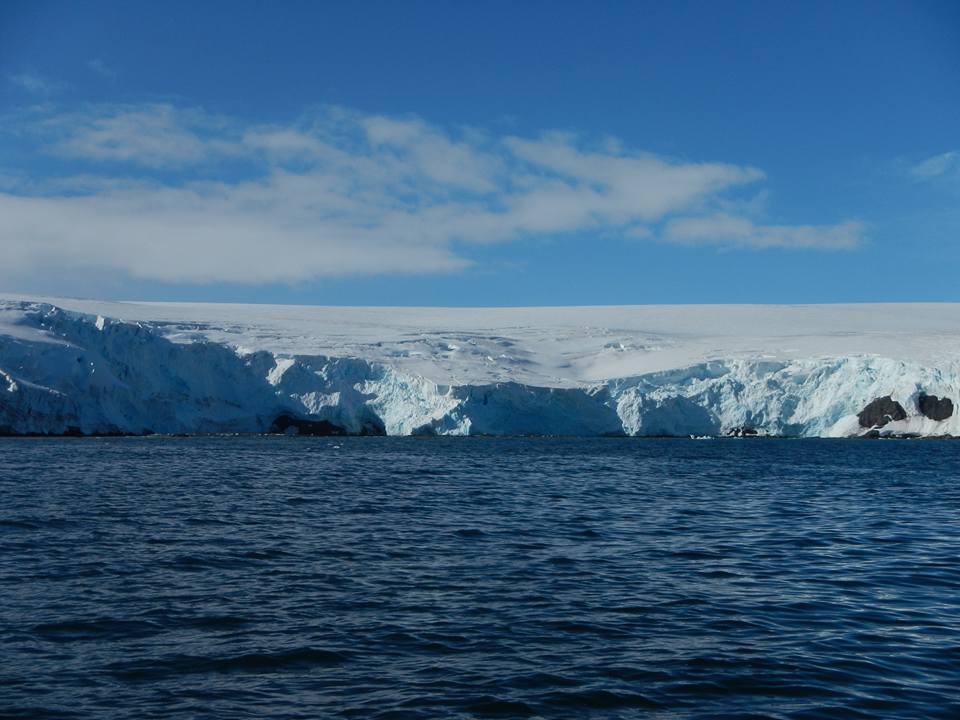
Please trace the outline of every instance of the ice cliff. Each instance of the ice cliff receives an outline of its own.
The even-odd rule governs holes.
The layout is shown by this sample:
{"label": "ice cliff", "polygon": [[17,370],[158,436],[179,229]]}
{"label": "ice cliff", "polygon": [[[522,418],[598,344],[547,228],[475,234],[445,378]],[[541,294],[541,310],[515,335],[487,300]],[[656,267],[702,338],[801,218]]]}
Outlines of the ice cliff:
{"label": "ice cliff", "polygon": [[[468,333],[467,326],[481,316],[462,317],[441,333],[436,310],[408,314],[421,328],[392,334],[362,321],[377,311],[354,309],[337,314],[342,321],[334,331],[226,306],[159,306],[83,303],[11,299],[0,302],[0,434],[33,434],[335,432],[399,435],[708,435],[745,434],[836,437],[864,435],[960,435],[960,367],[949,325],[954,314],[935,308],[915,322],[922,329],[908,336],[895,319],[864,332],[867,344],[889,342],[891,353],[848,352],[856,346],[835,315],[814,314],[808,324],[827,317],[836,324],[814,344],[811,332],[752,337],[740,347],[732,345],[731,335],[710,337],[689,330],[693,322],[673,307],[674,325],[652,327],[655,309],[637,309],[637,327],[630,326],[630,308],[617,308],[609,325],[582,323],[576,312],[561,324],[561,310],[543,316],[564,327],[550,363],[541,358],[560,326],[544,328],[535,316],[500,312],[497,327]],[[699,311],[730,314],[733,326],[750,318],[749,309]],[[319,352],[335,335],[345,351],[337,355]],[[126,321],[83,311],[111,309]],[[897,348],[906,340],[921,349],[911,354]],[[770,318],[769,308],[760,308],[754,316]],[[612,377],[589,377],[602,371],[619,373]],[[206,312],[214,322],[199,320]]]}

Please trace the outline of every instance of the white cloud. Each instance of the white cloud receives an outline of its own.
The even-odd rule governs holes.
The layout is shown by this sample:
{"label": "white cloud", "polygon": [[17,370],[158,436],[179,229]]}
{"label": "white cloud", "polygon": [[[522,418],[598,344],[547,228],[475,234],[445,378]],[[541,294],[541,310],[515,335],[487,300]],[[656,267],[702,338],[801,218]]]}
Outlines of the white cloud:
{"label": "white cloud", "polygon": [[860,226],[771,226],[723,215],[681,219],[676,216],[709,213],[730,205],[729,194],[762,181],[763,173],[754,168],[720,163],[688,163],[630,151],[612,139],[592,146],[571,135],[548,134],[538,138],[499,137],[475,130],[446,131],[417,118],[398,119],[329,108],[288,124],[252,125],[165,103],[127,106],[96,106],[72,113],[47,113],[31,123],[38,150],[82,164],[84,174],[14,182],[8,177],[0,199],[0,278],[84,268],[121,276],[173,282],[294,282],[336,275],[453,272],[470,265],[468,245],[586,232],[634,238],[651,237],[653,227],[668,221],[662,237],[675,242],[708,242],[733,246],[848,247],[859,242]]}
{"label": "white cloud", "polygon": [[[192,193],[143,193],[138,191],[109,197],[23,198],[0,194],[0,214],[4,243],[4,270],[23,273],[40,268],[117,269],[132,277],[164,281],[203,283],[217,281],[256,283],[267,281],[294,282],[323,276],[380,272],[402,273],[445,272],[465,267],[465,261],[452,255],[449,249],[428,244],[391,244],[376,236],[362,239],[339,234],[331,227],[316,231],[300,222],[286,225],[269,216],[264,217],[231,198],[203,199]],[[20,237],[20,242],[6,242],[7,237]]]}
{"label": "white cloud", "polygon": [[95,58],[88,61],[86,64],[89,69],[96,74],[108,80],[115,80],[117,77],[117,72],[103,61],[101,58]]}
{"label": "white cloud", "polygon": [[755,248],[764,248],[853,249],[863,242],[863,225],[857,222],[848,222],[832,225],[809,225],[795,226],[773,225],[756,225],[750,219],[723,214],[715,214],[710,216],[673,219],[667,223],[663,235],[664,239],[671,242],[691,244],[709,244]]}
{"label": "white cloud", "polygon": [[916,179],[927,180],[941,177],[947,174],[955,171],[960,173],[960,152],[950,151],[930,157],[910,168],[911,175]]}
{"label": "white cloud", "polygon": [[680,210],[703,198],[735,186],[756,182],[763,178],[763,173],[753,168],[714,163],[670,163],[651,155],[624,155],[617,152],[583,152],[574,145],[575,138],[568,135],[551,135],[537,142],[510,137],[506,142],[517,156],[537,166],[553,171],[573,185],[588,191],[580,195],[585,208],[611,219],[634,217],[653,221],[669,212]]}
{"label": "white cloud", "polygon": [[439,131],[429,127],[422,120],[400,121],[379,116],[362,118],[361,122],[371,146],[379,152],[389,152],[406,167],[415,169],[433,181],[447,187],[483,193],[493,192],[496,188],[494,181],[496,174],[503,169],[496,156],[468,142],[455,142]]}
{"label": "white cloud", "polygon": [[185,166],[201,162],[215,155],[230,151],[231,144],[220,139],[205,137],[204,133],[222,129],[215,119],[199,111],[179,109],[167,104],[152,104],[139,106],[100,107],[97,111],[56,115],[43,121],[42,128],[51,137],[59,137],[48,146],[48,151],[68,157],[105,162],[129,163],[155,168]]}
{"label": "white cloud", "polygon": [[31,72],[7,74],[8,81],[34,95],[51,95],[59,89],[59,85]]}

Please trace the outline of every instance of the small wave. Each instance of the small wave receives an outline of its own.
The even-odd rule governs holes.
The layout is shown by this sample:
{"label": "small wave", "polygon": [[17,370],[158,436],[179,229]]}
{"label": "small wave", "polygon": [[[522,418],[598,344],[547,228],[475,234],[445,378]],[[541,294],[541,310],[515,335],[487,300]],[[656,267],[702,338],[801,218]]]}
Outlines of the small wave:
{"label": "small wave", "polygon": [[182,572],[201,572],[213,570],[242,569],[254,564],[254,560],[259,558],[251,558],[244,555],[180,555],[166,562],[164,566],[172,570]]}
{"label": "small wave", "polygon": [[597,623],[591,623],[566,620],[560,620],[556,621],[550,621],[545,624],[552,630],[570,634],[580,634],[595,635],[600,637],[609,638],[628,637],[630,633],[615,627],[608,626]]}
{"label": "small wave", "polygon": [[340,652],[307,647],[277,652],[257,652],[228,657],[208,657],[179,655],[160,659],[118,663],[107,666],[108,671],[116,678],[128,681],[150,681],[169,676],[217,673],[247,673],[260,674],[302,671],[321,666],[336,665],[348,661],[347,655]]}
{"label": "small wave", "polygon": [[187,619],[178,623],[178,625],[205,630],[225,630],[239,628],[249,626],[252,622],[251,620],[240,616],[222,615],[212,615],[210,616],[200,616]]}
{"label": "small wave", "polygon": [[515,676],[503,682],[506,687],[517,689],[540,689],[552,687],[574,687],[580,684],[576,680],[559,675],[549,673],[538,672],[526,675]]}
{"label": "small wave", "polygon": [[644,615],[658,612],[655,607],[647,605],[626,605],[624,606],[611,607],[604,609],[608,612],[631,615]]}
{"label": "small wave", "polygon": [[96,620],[86,621],[71,621],[37,624],[31,629],[35,634],[48,641],[59,642],[89,641],[98,640],[115,640],[125,638],[137,638],[150,636],[162,632],[163,628],[156,623],[144,621],[119,620],[110,618],[101,618]]}
{"label": "small wave", "polygon": [[466,642],[465,638],[450,639],[445,642],[440,640],[441,636],[427,637],[421,637],[405,632],[391,632],[381,638],[381,642],[388,646],[409,647],[419,652],[434,654],[450,654],[462,652]]}
{"label": "small wave", "polygon": [[10,518],[0,519],[0,531],[4,530],[11,531],[34,531],[50,529],[56,530],[74,527],[78,527],[78,522],[68,518],[46,517],[39,518],[29,517],[22,517],[18,518]]}
{"label": "small wave", "polygon": [[45,720],[49,718],[51,720],[67,720],[84,717],[82,713],[72,711],[61,708],[55,709],[35,706],[24,707],[0,708],[0,719],[5,720]]}
{"label": "small wave", "polygon": [[9,519],[0,519],[0,530],[21,530],[32,531],[40,529],[41,527],[40,523],[27,520]]}
{"label": "small wave", "polygon": [[464,709],[475,716],[496,718],[501,717],[530,717],[536,714],[530,706],[523,702],[499,699],[495,697],[484,697],[467,704]]}
{"label": "small wave", "polygon": [[482,530],[470,528],[460,529],[456,530],[455,534],[460,537],[465,538],[480,538],[485,536],[485,534]]}
{"label": "small wave", "polygon": [[287,551],[274,548],[262,550],[252,550],[241,553],[239,557],[244,559],[255,560],[271,560],[290,555]]}
{"label": "small wave", "polygon": [[715,560],[722,559],[723,556],[714,552],[698,550],[681,550],[671,552],[670,556],[677,559],[690,560]]}
{"label": "small wave", "polygon": [[561,691],[553,693],[547,696],[546,701],[550,704],[560,708],[568,708],[572,710],[577,710],[581,709],[592,710],[596,709],[605,710],[620,708],[660,708],[661,704],[642,694],[630,692],[617,692],[601,689],[595,690],[573,691]]}

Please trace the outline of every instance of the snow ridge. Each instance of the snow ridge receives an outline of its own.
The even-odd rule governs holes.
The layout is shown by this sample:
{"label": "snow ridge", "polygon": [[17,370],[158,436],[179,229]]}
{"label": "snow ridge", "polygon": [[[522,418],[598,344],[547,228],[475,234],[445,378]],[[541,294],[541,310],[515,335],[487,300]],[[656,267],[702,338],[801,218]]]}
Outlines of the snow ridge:
{"label": "snow ridge", "polygon": [[[213,341],[201,330],[185,335],[184,324],[118,320],[28,300],[0,301],[0,434],[266,433],[280,415],[330,423],[349,433],[471,435],[722,435],[746,429],[752,434],[809,437],[842,437],[874,432],[915,435],[960,435],[959,414],[937,421],[920,414],[919,401],[923,395],[960,399],[960,364],[955,358],[932,364],[867,354],[769,359],[742,353],[676,368],[566,386],[545,386],[508,379],[501,382],[437,382],[401,364],[377,359],[275,351],[248,347],[240,326],[238,342]],[[907,416],[876,429],[861,427],[856,414],[873,400],[886,396],[901,404]],[[505,350],[530,363],[528,350],[503,344]],[[449,352],[449,342],[438,340],[440,352]],[[488,335],[487,344],[501,342]]]}

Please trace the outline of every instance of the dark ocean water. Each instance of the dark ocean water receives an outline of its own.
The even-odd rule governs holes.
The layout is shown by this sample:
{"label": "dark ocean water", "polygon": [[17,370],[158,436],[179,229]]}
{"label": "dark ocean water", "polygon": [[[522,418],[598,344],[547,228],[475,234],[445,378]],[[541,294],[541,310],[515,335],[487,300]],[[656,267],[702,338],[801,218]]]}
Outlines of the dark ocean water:
{"label": "dark ocean water", "polygon": [[462,718],[481,717],[608,718],[935,718],[960,718],[960,442],[924,441],[340,439],[275,438],[0,440],[0,717],[46,718]]}

